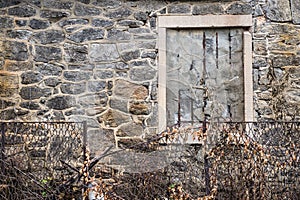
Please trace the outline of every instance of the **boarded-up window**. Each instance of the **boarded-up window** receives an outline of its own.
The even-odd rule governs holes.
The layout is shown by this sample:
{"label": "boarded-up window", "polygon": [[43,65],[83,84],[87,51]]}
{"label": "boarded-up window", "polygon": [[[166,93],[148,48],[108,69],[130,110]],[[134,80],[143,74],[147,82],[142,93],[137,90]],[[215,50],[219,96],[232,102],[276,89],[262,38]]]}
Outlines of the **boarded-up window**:
{"label": "boarded-up window", "polygon": [[204,120],[217,121],[248,121],[253,120],[253,100],[251,46],[251,35],[247,29],[252,25],[252,15],[227,15],[223,16],[217,15],[215,16],[159,16],[158,20],[159,42],[159,92],[158,96],[159,112],[159,130],[163,130],[168,126],[180,123],[196,123]]}
{"label": "boarded-up window", "polygon": [[167,126],[177,123],[196,123],[204,120],[204,118],[215,121],[218,120],[226,120],[243,121],[244,117],[244,92],[243,85],[244,81],[243,72],[243,30],[236,28],[229,29],[227,28],[221,28],[217,29],[167,29],[167,61],[166,65],[167,69],[166,73],[167,103],[166,107],[167,111]]}

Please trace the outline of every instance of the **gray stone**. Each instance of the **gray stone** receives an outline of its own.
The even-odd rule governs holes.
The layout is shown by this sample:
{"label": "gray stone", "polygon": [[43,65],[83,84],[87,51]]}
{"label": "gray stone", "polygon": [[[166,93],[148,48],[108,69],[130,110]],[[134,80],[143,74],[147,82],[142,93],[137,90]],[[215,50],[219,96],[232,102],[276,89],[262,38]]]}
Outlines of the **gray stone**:
{"label": "gray stone", "polygon": [[59,43],[63,41],[64,41],[65,37],[64,33],[60,30],[48,30],[46,31],[42,31],[35,34],[34,34],[33,38],[38,42],[42,44]]}
{"label": "gray stone", "polygon": [[125,114],[125,113],[115,110],[108,110],[108,111],[99,117],[98,116],[98,120],[100,123],[104,123],[105,126],[114,127],[116,127],[122,124],[127,123],[131,121],[130,115]]}
{"label": "gray stone", "polygon": [[24,99],[26,100],[30,100],[39,99],[41,97],[46,97],[51,95],[51,89],[47,88],[42,88],[35,86],[27,86],[29,87],[25,87],[21,88],[20,92],[20,96]]}
{"label": "gray stone", "polygon": [[148,97],[148,89],[145,87],[144,86],[132,83],[131,82],[120,79],[119,79],[115,81],[114,95],[117,97],[125,99],[144,100]]}
{"label": "gray stone", "polygon": [[35,51],[34,60],[40,62],[47,62],[52,60],[59,61],[62,59],[62,50],[60,48],[47,46],[40,46],[36,45],[35,47]]}
{"label": "gray stone", "polygon": [[67,43],[64,45],[65,55],[65,60],[68,62],[75,63],[73,62],[77,63],[82,61],[86,61],[88,58],[88,46],[86,45],[76,45]]}
{"label": "gray stone", "polygon": [[31,37],[32,33],[31,31],[25,30],[9,30],[8,32],[7,30],[7,35],[10,39],[11,38],[23,40],[27,40]]}
{"label": "gray stone", "polygon": [[70,70],[92,70],[96,67],[94,65],[90,64],[85,64],[81,65],[69,65],[68,68]]}
{"label": "gray stone", "polygon": [[17,5],[23,2],[22,0],[1,0],[0,3],[0,8],[3,8]]}
{"label": "gray stone", "polygon": [[[26,26],[28,21],[26,20],[21,20],[23,19],[19,20],[15,20],[16,25],[20,27],[22,27]],[[0,19],[0,21],[1,21],[1,20]],[[0,24],[1,24],[1,23],[0,22]]]}
{"label": "gray stone", "polygon": [[112,29],[108,31],[107,38],[110,40],[130,40],[131,36],[132,35],[128,32],[123,30],[116,29]]}
{"label": "gray stone", "polygon": [[134,18],[137,20],[141,21],[146,22],[148,18],[148,14],[144,12],[140,11],[138,12],[137,12],[134,14]]}
{"label": "gray stone", "polygon": [[122,62],[114,62],[116,63],[100,64],[96,65],[95,68],[98,69],[112,69],[125,70],[129,68],[129,67],[126,63]]}
{"label": "gray stone", "polygon": [[7,101],[2,99],[0,101],[0,109],[6,109],[7,108],[15,105],[15,103],[11,101]]}
{"label": "gray stone", "polygon": [[33,63],[31,62],[26,62],[19,61],[15,62],[10,62],[6,64],[6,70],[9,71],[24,71],[33,69]]}
{"label": "gray stone", "polygon": [[30,20],[29,25],[29,27],[31,27],[33,29],[45,29],[49,27],[50,25],[49,21],[45,20],[34,19]]}
{"label": "gray stone", "polygon": [[154,79],[156,76],[156,70],[151,67],[140,67],[136,68],[132,68],[130,71],[130,73],[129,75],[131,80],[136,81],[145,81]]}
{"label": "gray stone", "polygon": [[53,64],[47,63],[43,63],[45,64],[38,64],[36,67],[38,72],[39,72],[45,76],[59,76],[61,75],[63,70],[65,67],[62,65]]}
{"label": "gray stone", "polygon": [[76,115],[82,115],[82,117],[85,113],[84,110],[75,108],[75,109],[70,110],[65,112],[66,117],[67,116]]}
{"label": "gray stone", "polygon": [[95,116],[100,114],[104,112],[105,110],[106,112],[106,108],[104,107],[96,107],[92,108],[84,109],[86,110],[86,114],[89,116]]}
{"label": "gray stone", "polygon": [[74,95],[84,93],[86,89],[86,83],[82,82],[83,83],[62,83],[60,86],[61,92],[65,94],[76,94]]}
{"label": "gray stone", "polygon": [[129,107],[129,111],[131,114],[138,115],[148,115],[150,113],[151,109],[151,103],[143,102],[130,102]]}
{"label": "gray stone", "polygon": [[118,59],[119,57],[119,55],[115,44],[91,44],[90,49],[90,54],[89,54],[91,61],[97,62],[98,61],[114,61]]}
{"label": "gray stone", "polygon": [[88,92],[98,92],[104,90],[106,86],[106,82],[104,81],[89,81],[88,84]]}
{"label": "gray stone", "polygon": [[46,8],[62,9],[71,9],[74,3],[70,1],[65,1],[49,0],[45,0],[43,4],[43,7]]}
{"label": "gray stone", "polygon": [[150,33],[150,29],[146,28],[129,28],[128,31],[129,33],[140,34],[146,33]]}
{"label": "gray stone", "polygon": [[49,18],[53,20],[53,21],[57,21],[61,19],[62,18],[70,16],[70,12],[62,11],[45,10],[41,10],[40,12],[40,16],[43,18]]}
{"label": "gray stone", "polygon": [[86,95],[78,98],[78,102],[81,106],[85,108],[98,107],[106,107],[108,102],[108,98],[106,93],[105,92],[101,92],[99,93]]}
{"label": "gray stone", "polygon": [[126,62],[130,61],[131,60],[138,59],[140,56],[140,50],[136,50],[132,51],[126,51],[121,53],[121,58]]}
{"label": "gray stone", "polygon": [[121,0],[95,0],[97,1],[93,2],[94,5],[99,6],[106,8],[117,8],[121,6],[122,2]]}
{"label": "gray stone", "polygon": [[86,29],[80,30],[70,35],[68,38],[69,39],[75,42],[80,43],[85,41],[96,40],[103,39],[104,35],[104,31],[101,29],[95,28],[97,29],[91,28]]}
{"label": "gray stone", "polygon": [[75,6],[74,10],[74,14],[77,16],[93,16],[100,15],[102,11],[101,10],[101,9],[94,7],[89,6],[77,3]]}
{"label": "gray stone", "polygon": [[94,73],[94,77],[97,79],[108,79],[113,77],[113,71],[109,70],[98,70]]}
{"label": "gray stone", "polygon": [[76,105],[76,102],[74,97],[66,95],[62,95],[64,96],[56,96],[51,98],[46,102],[46,106],[47,106],[51,109],[59,110],[63,110],[69,108],[70,108]]}
{"label": "gray stone", "polygon": [[44,80],[45,85],[51,87],[55,87],[61,83],[62,81],[60,79],[56,78],[48,78]]}
{"label": "gray stone", "polygon": [[73,19],[69,19],[63,20],[59,22],[59,26],[64,27],[64,26],[79,25],[85,25],[89,23],[89,20],[88,19],[76,18],[71,18]]}
{"label": "gray stone", "polygon": [[14,120],[19,116],[25,115],[29,113],[29,111],[22,110],[8,109],[6,110],[4,110],[0,112],[0,119],[3,120]]}
{"label": "gray stone", "polygon": [[10,41],[4,41],[5,54],[5,58],[8,59],[19,61],[24,61],[28,59],[29,55],[28,49],[26,44],[22,42]]}
{"label": "gray stone", "polygon": [[292,19],[294,24],[300,24],[300,1],[298,0],[290,0],[291,4],[292,15]]}
{"label": "gray stone", "polygon": [[156,39],[157,37],[157,35],[155,34],[150,34],[152,33],[148,34],[144,34],[134,35],[134,39],[141,40],[147,40]]}
{"label": "gray stone", "polygon": [[21,83],[24,84],[29,84],[36,83],[40,82],[43,78],[43,75],[41,73],[33,71],[28,71],[21,74]]}
{"label": "gray stone", "polygon": [[223,14],[224,12],[224,10],[220,3],[215,3],[213,4],[207,4],[199,5],[195,5],[193,8],[192,14],[194,15],[198,15],[215,14]]}
{"label": "gray stone", "polygon": [[132,13],[133,12],[129,9],[125,7],[123,7],[116,9],[116,10],[105,13],[105,16],[113,19],[120,19],[129,17]]}
{"label": "gray stone", "polygon": [[92,72],[82,71],[64,71],[63,76],[66,80],[76,82],[80,81],[89,80],[92,76]]}
{"label": "gray stone", "polygon": [[141,56],[141,58],[150,58],[155,59],[157,55],[157,52],[155,51],[144,51]]}
{"label": "gray stone", "polygon": [[104,27],[102,28],[112,27],[114,24],[114,22],[110,20],[104,19],[92,19],[92,25],[96,27]]}
{"label": "gray stone", "polygon": [[40,8],[41,8],[41,0],[27,0],[28,3]]}
{"label": "gray stone", "polygon": [[85,4],[89,4],[90,2],[90,0],[77,0],[77,1]]}
{"label": "gray stone", "polygon": [[267,45],[266,41],[262,40],[264,41],[257,40],[259,41],[254,41],[253,45],[254,47],[254,53],[258,55],[267,55],[268,51],[267,53]]}
{"label": "gray stone", "polygon": [[285,56],[277,55],[279,56],[275,56],[270,58],[271,60],[272,66],[270,67],[279,68],[277,67],[292,66],[299,66],[300,64],[300,56]]}
{"label": "gray stone", "polygon": [[8,10],[8,14],[11,15],[19,17],[31,17],[36,15],[36,9],[28,5],[22,5],[24,6],[20,6],[9,8]]}
{"label": "gray stone", "polygon": [[252,14],[252,6],[249,4],[247,3],[236,2],[232,3],[226,10],[226,13],[235,15],[239,15]]}
{"label": "gray stone", "polygon": [[20,107],[25,108],[31,110],[40,110],[41,108],[39,104],[35,102],[29,101],[24,101],[26,102],[21,102],[20,105]]}
{"label": "gray stone", "polygon": [[127,19],[125,20],[120,20],[118,23],[118,25],[123,26],[127,26],[131,28],[136,28],[144,25],[144,23],[140,21],[135,20],[131,20]]}
{"label": "gray stone", "polygon": [[119,137],[128,137],[141,136],[143,133],[143,128],[141,124],[133,123],[132,121],[132,123],[121,125],[119,129],[118,130],[116,135]]}
{"label": "gray stone", "polygon": [[256,5],[254,9],[254,17],[263,16],[264,15],[263,10],[261,7],[261,5]]}
{"label": "gray stone", "polygon": [[166,8],[168,8],[168,13],[190,13],[191,11],[191,5],[185,4],[172,4],[174,5],[170,5]]}
{"label": "gray stone", "polygon": [[8,17],[2,17],[1,15],[0,20],[0,26],[1,30],[3,28],[12,28],[14,27],[14,23],[12,18]]}
{"label": "gray stone", "polygon": [[267,63],[268,65],[267,60],[267,59],[263,57],[254,57],[253,68],[259,68],[257,69],[267,67]]}
{"label": "gray stone", "polygon": [[145,59],[143,60],[138,60],[130,62],[130,67],[141,66],[149,66],[149,64],[147,60]]}
{"label": "gray stone", "polygon": [[52,112],[45,115],[44,114],[44,118],[45,118],[50,121],[64,121],[66,120],[63,114],[63,112],[59,111],[50,111]]}
{"label": "gray stone", "polygon": [[268,0],[266,11],[266,15],[270,20],[280,22],[290,21],[292,20],[291,15],[290,2],[286,0]]}
{"label": "gray stone", "polygon": [[110,97],[110,108],[118,110],[123,112],[128,113],[129,109],[128,111],[128,101],[127,99],[117,98],[112,97],[111,99]]}

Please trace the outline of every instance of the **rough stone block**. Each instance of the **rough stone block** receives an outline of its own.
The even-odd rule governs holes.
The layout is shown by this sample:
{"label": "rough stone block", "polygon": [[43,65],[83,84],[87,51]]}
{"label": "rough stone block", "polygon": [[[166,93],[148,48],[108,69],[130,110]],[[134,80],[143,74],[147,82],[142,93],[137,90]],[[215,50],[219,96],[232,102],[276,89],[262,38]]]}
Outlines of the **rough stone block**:
{"label": "rough stone block", "polygon": [[22,102],[20,103],[20,107],[25,108],[31,110],[40,110],[41,108],[39,104],[35,102],[29,101],[27,102]]}
{"label": "rough stone block", "polygon": [[59,110],[63,110],[69,108],[70,108],[76,105],[75,97],[71,96],[63,95],[65,96],[57,96],[53,97],[48,100],[47,99],[46,106],[47,106],[52,109]]}
{"label": "rough stone block", "polygon": [[41,97],[47,97],[51,95],[52,91],[50,88],[41,88],[37,86],[29,86],[27,87],[22,87],[19,94],[20,94],[21,97],[26,100],[30,100],[39,99]]}
{"label": "rough stone block", "polygon": [[109,70],[97,70],[94,75],[95,78],[98,79],[107,79],[112,78],[114,74],[113,71]]}
{"label": "rough stone block", "polygon": [[104,27],[102,28],[112,27],[114,24],[114,22],[110,20],[104,19],[92,19],[92,25],[95,27]]}
{"label": "rough stone block", "polygon": [[142,100],[146,99],[148,95],[148,89],[144,86],[136,84],[120,79],[115,81],[114,94],[118,97],[125,99],[129,99]]}
{"label": "rough stone block", "polygon": [[88,59],[88,46],[86,45],[76,45],[67,43],[64,45],[65,53],[65,59],[67,62],[76,63],[83,61],[89,60]]}
{"label": "rough stone block", "polygon": [[79,25],[85,25],[89,23],[89,20],[88,19],[76,18],[71,18],[73,19],[69,19],[63,20],[59,22],[59,26],[64,27],[64,26]]}
{"label": "rough stone block", "polygon": [[45,85],[51,87],[55,87],[61,83],[62,81],[60,79],[54,78],[48,78],[44,80]]}
{"label": "rough stone block", "polygon": [[1,1],[0,2],[0,8],[3,8],[17,5],[23,2],[21,1],[23,0],[13,0],[5,1],[7,0],[3,0]]}
{"label": "rough stone block", "polygon": [[93,94],[86,95],[79,97],[78,101],[79,105],[80,105],[85,108],[100,107],[106,107],[108,102],[108,98],[106,93],[104,92],[99,92],[101,93]]}
{"label": "rough stone block", "polygon": [[252,14],[252,6],[250,4],[246,3],[239,2],[235,2],[233,3],[228,7],[226,11],[228,14],[237,15],[243,15]]}
{"label": "rough stone block", "polygon": [[60,42],[64,41],[65,37],[63,31],[59,30],[49,30],[45,31],[39,32],[35,34],[34,34],[33,38],[39,43],[44,44],[56,43],[60,43]]}
{"label": "rough stone block", "polygon": [[70,35],[68,38],[69,39],[75,42],[80,43],[85,41],[96,40],[103,39],[104,35],[104,31],[101,29],[97,29],[89,28],[87,29],[83,29],[76,32]]}
{"label": "rough stone block", "polygon": [[292,20],[291,15],[290,1],[286,0],[268,0],[266,11],[266,15],[270,20],[280,22],[290,21]]}
{"label": "rough stone block", "polygon": [[26,20],[22,20],[24,19],[18,20],[19,19],[15,20],[16,25],[20,27],[22,27],[26,26],[28,21]]}
{"label": "rough stone block", "polygon": [[[4,41],[3,45],[4,43],[5,58],[12,60],[20,61],[24,61],[28,59],[29,55],[28,49],[26,44],[22,42],[10,41]],[[2,48],[0,44],[0,49],[4,48],[3,47]]]}
{"label": "rough stone block", "polygon": [[150,114],[151,108],[151,104],[146,102],[130,102],[129,107],[129,111],[131,114],[138,115],[146,115]]}
{"label": "rough stone block", "polygon": [[17,75],[9,73],[5,73],[1,72],[0,75],[0,96],[3,97],[9,97],[18,92],[19,83],[19,79]]}
{"label": "rough stone block", "polygon": [[76,82],[80,81],[89,80],[92,76],[92,72],[86,71],[64,71],[63,76],[66,80]]}
{"label": "rough stone block", "polygon": [[118,130],[116,136],[121,137],[131,137],[140,136],[142,135],[144,130],[143,129],[142,125],[140,124],[139,124],[132,122],[132,123],[121,125]]}
{"label": "rough stone block", "polygon": [[118,51],[117,50],[116,45],[112,44],[92,44],[90,47],[90,52],[89,54],[91,61],[97,62],[98,61],[114,61],[118,59],[119,57]]}
{"label": "rough stone block", "polygon": [[6,109],[7,108],[15,105],[15,103],[11,101],[6,101],[8,100],[1,99],[0,102],[0,109]]}
{"label": "rough stone block", "polygon": [[36,45],[35,47],[35,51],[34,60],[40,62],[47,62],[52,60],[59,61],[62,59],[62,50],[60,48],[47,46],[40,46]]}
{"label": "rough stone block", "polygon": [[27,40],[31,37],[32,33],[32,31],[24,30],[11,30],[7,31],[7,36],[10,38],[23,40]]}
{"label": "rough stone block", "polygon": [[156,70],[151,67],[138,67],[130,69],[130,79],[134,81],[142,81],[151,80],[155,78],[156,76],[156,72],[157,74]]}
{"label": "rough stone block", "polygon": [[10,61],[6,60],[5,65],[5,69],[8,71],[24,71],[33,69],[33,63],[31,62],[15,61]]}
{"label": "rough stone block", "polygon": [[127,26],[131,28],[136,28],[144,25],[144,23],[140,21],[135,20],[131,20],[125,19],[127,20],[120,20],[118,23],[118,25],[123,26]]}
{"label": "rough stone block", "polygon": [[192,14],[194,15],[198,15],[215,14],[220,14],[224,13],[224,10],[221,4],[217,3],[219,4],[213,3],[215,4],[208,4],[196,5],[193,7]]}
{"label": "rough stone block", "polygon": [[106,82],[104,81],[89,81],[88,84],[88,92],[98,92],[104,90],[106,86]]}
{"label": "rough stone block", "polygon": [[70,12],[62,11],[45,10],[41,10],[40,12],[40,16],[43,18],[49,18],[55,21],[57,21],[61,19],[61,18],[68,17],[70,14]]}
{"label": "rough stone block", "polygon": [[102,11],[102,10],[98,8],[85,5],[77,3],[75,6],[74,10],[74,14],[77,16],[93,16],[100,15]]}
{"label": "rough stone block", "polygon": [[22,5],[24,6],[20,6],[9,8],[8,10],[8,14],[11,15],[19,17],[31,17],[36,15],[36,9],[31,6],[27,5]]}
{"label": "rough stone block", "polygon": [[1,30],[3,28],[13,28],[14,26],[13,18],[7,17],[0,17],[0,26]]}
{"label": "rough stone block", "polygon": [[126,99],[111,97],[110,100],[110,108],[114,109],[127,113],[129,112],[128,107],[128,100]]}
{"label": "rough stone block", "polygon": [[122,1],[120,0],[95,0],[97,1],[93,2],[93,5],[100,6],[102,7],[111,9],[112,8],[117,8],[121,6],[122,5]]}
{"label": "rough stone block", "polygon": [[97,129],[95,130],[89,130],[87,134],[87,142],[90,149],[91,153],[98,155],[103,152],[106,148],[112,145],[114,145],[114,131],[110,129]]}
{"label": "rough stone block", "polygon": [[137,59],[139,58],[141,53],[140,54],[140,50],[136,50],[132,51],[126,51],[121,53],[121,58],[126,62]]}
{"label": "rough stone block", "polygon": [[85,92],[86,88],[86,83],[82,82],[83,83],[62,83],[60,86],[61,92],[65,94],[73,94],[75,95],[80,94]]}
{"label": "rough stone block", "polygon": [[129,9],[125,7],[123,7],[116,9],[116,10],[105,13],[104,15],[109,18],[116,19],[120,19],[124,18],[122,19],[129,17],[132,13],[133,12]]}
{"label": "rough stone block", "polygon": [[135,13],[134,14],[134,18],[137,20],[145,22],[147,21],[148,17],[147,13],[142,11],[140,11]]}
{"label": "rough stone block", "polygon": [[132,35],[128,32],[123,30],[116,29],[112,29],[108,31],[107,38],[110,40],[130,40],[131,36]]}
{"label": "rough stone block", "polygon": [[34,19],[33,19],[29,21],[29,27],[31,27],[33,29],[45,29],[49,27],[50,26],[50,22],[46,20]]}
{"label": "rough stone block", "polygon": [[109,109],[111,110],[109,110],[99,117],[98,116],[98,121],[106,126],[112,127],[116,127],[122,124],[127,123],[131,121],[130,115],[124,113],[119,111],[113,110]]}
{"label": "rough stone block", "polygon": [[62,65],[46,63],[42,64],[37,64],[36,67],[37,71],[44,75],[45,76],[59,76],[61,75],[63,70],[65,67]]}
{"label": "rough stone block", "polygon": [[174,5],[170,5],[167,7],[168,13],[190,13],[191,11],[191,5],[185,4],[172,4]]}
{"label": "rough stone block", "polygon": [[51,0],[47,0],[43,2],[43,7],[46,8],[62,9],[71,9],[74,3],[71,1],[61,1]]}
{"label": "rough stone block", "polygon": [[36,83],[40,82],[43,78],[43,75],[41,73],[33,71],[28,71],[21,74],[21,83],[24,84],[29,84]]}
{"label": "rough stone block", "polygon": [[292,18],[293,23],[296,24],[300,24],[300,1],[298,0],[290,0],[291,2]]}

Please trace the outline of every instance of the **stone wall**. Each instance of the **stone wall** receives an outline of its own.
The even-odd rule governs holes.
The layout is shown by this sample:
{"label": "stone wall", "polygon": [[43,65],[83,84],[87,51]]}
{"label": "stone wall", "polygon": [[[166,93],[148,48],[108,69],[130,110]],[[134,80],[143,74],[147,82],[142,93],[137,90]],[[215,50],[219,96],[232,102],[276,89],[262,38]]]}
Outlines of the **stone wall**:
{"label": "stone wall", "polygon": [[128,141],[135,142],[156,132],[157,120],[157,58],[157,15],[176,15],[180,14],[195,15],[218,14],[253,14],[253,66],[255,113],[258,120],[282,119],[289,120],[299,119],[298,107],[300,98],[299,48],[300,40],[299,28],[300,20],[300,10],[298,0],[243,0],[203,1],[115,0],[65,0],[61,1],[49,0],[2,0],[0,4],[0,113],[0,119],[26,121],[46,120],[87,121],[89,129],[88,139],[93,151],[98,151],[107,144],[116,143],[122,145]]}

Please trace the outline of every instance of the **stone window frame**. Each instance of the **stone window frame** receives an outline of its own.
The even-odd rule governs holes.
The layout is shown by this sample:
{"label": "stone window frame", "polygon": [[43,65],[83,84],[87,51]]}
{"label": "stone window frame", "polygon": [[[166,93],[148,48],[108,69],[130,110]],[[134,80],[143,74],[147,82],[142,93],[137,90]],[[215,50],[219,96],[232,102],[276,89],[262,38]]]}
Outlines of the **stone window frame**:
{"label": "stone window frame", "polygon": [[250,29],[252,25],[252,15],[199,15],[195,16],[185,15],[159,15],[158,18],[158,131],[160,132],[165,130],[167,125],[166,112],[166,61],[167,63],[166,54],[167,56],[166,41],[167,41],[166,34],[168,28],[176,28],[180,29],[191,28],[195,28],[199,29],[204,28],[243,28],[243,53],[244,75],[244,121],[250,122],[254,120],[253,93],[252,61],[252,36],[250,32]]}

